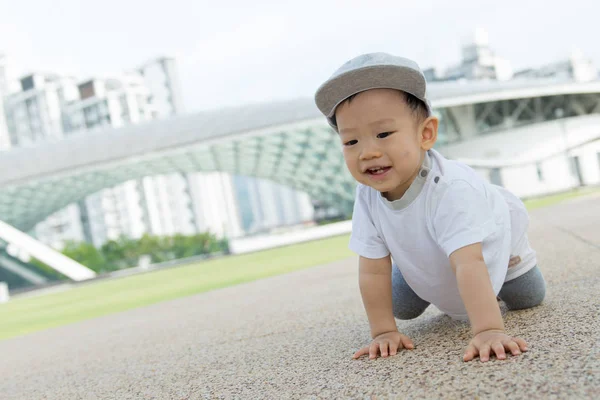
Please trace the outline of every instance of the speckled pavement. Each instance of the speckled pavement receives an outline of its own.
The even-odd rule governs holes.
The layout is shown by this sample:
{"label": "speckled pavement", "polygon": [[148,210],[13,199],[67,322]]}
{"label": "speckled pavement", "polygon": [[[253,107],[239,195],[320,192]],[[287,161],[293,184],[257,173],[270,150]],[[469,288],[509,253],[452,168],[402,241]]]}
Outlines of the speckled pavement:
{"label": "speckled pavement", "polygon": [[0,399],[217,399],[222,398],[303,399],[464,398],[557,399],[598,398],[600,389],[600,196],[579,199],[533,212],[530,238],[537,251],[541,268],[549,285],[545,302],[536,309],[506,313],[506,329],[529,340],[530,352],[502,361],[464,363],[460,357],[469,337],[468,325],[454,322],[432,308],[416,320],[398,322],[399,329],[415,341],[417,349],[375,361],[351,359],[352,352],[369,341],[368,325],[358,292],[356,260],[352,259],[62,327],[0,342]]}

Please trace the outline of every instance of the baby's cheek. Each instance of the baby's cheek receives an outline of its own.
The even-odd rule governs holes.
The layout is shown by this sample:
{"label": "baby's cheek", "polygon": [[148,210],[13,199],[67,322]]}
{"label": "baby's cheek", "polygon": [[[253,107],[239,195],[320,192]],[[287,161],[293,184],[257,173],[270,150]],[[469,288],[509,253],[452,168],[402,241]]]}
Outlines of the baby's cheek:
{"label": "baby's cheek", "polygon": [[355,167],[356,162],[354,162],[345,152],[344,154],[344,160],[347,167],[351,172]]}
{"label": "baby's cheek", "polygon": [[410,150],[403,150],[400,155],[401,158],[405,160],[408,159],[410,159],[412,154]]}
{"label": "baby's cheek", "polygon": [[359,172],[358,165],[356,162],[351,159],[349,159],[345,157],[345,163],[351,175],[357,179],[360,174]]}
{"label": "baby's cheek", "polygon": [[404,149],[398,152],[397,163],[404,169],[411,169],[415,163],[418,163],[419,157],[418,153],[410,150]]}

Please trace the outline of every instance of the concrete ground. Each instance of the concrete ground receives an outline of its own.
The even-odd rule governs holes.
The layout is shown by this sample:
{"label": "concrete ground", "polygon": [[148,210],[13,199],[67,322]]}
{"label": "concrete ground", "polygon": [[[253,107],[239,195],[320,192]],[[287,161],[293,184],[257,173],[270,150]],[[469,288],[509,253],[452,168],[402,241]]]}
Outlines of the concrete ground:
{"label": "concrete ground", "polygon": [[530,238],[538,253],[539,263],[548,283],[547,297],[542,305],[534,309],[506,313],[506,330],[529,341],[530,352],[502,361],[464,363],[461,359],[463,349],[470,337],[467,325],[454,322],[431,307],[426,313],[414,321],[398,322],[399,329],[414,340],[417,348],[386,359],[351,359],[352,352],[369,341],[368,325],[358,291],[356,259],[350,259],[332,264],[70,325],[0,342],[0,399],[176,399],[253,398],[278,399],[356,398],[367,399],[396,398],[554,398],[558,399],[597,398],[600,387],[600,195],[575,200],[533,212]]}

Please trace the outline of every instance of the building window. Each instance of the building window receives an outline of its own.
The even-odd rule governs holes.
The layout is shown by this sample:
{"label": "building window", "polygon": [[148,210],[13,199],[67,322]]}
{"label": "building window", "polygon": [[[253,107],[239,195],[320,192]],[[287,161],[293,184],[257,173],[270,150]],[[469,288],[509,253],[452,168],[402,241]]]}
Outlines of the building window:
{"label": "building window", "polygon": [[490,182],[495,185],[499,186],[503,186],[503,183],[500,168],[492,168],[489,172],[489,174]]}
{"label": "building window", "polygon": [[21,79],[21,85],[22,91],[26,91],[34,88],[35,84],[34,83],[34,79],[32,75],[26,77]]}
{"label": "building window", "polygon": [[579,186],[583,186],[584,184],[583,175],[581,169],[580,161],[579,156],[575,156],[571,157],[571,171],[573,175],[577,180]]}
{"label": "building window", "polygon": [[95,96],[95,92],[94,81],[92,80],[79,85],[78,90],[79,88],[80,99],[83,100]]}
{"label": "building window", "polygon": [[536,167],[538,179],[540,181],[544,181],[544,177],[542,168],[541,163],[536,163]]}

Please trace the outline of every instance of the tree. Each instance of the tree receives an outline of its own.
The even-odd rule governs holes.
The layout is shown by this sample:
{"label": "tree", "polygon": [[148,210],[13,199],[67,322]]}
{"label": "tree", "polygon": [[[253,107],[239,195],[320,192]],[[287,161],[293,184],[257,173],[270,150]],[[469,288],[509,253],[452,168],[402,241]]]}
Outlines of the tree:
{"label": "tree", "polygon": [[64,255],[80,263],[97,272],[102,272],[105,268],[106,262],[102,254],[91,244],[84,242],[67,241],[62,251]]}
{"label": "tree", "polygon": [[133,239],[122,236],[115,240],[109,240],[98,249],[88,243],[67,242],[62,253],[97,272],[107,272],[137,266],[142,255],[150,255],[152,263],[158,263],[200,255],[221,252],[228,253],[228,239],[219,239],[213,234],[207,232],[188,236],[179,234],[172,236],[154,236],[146,234],[139,239]]}

